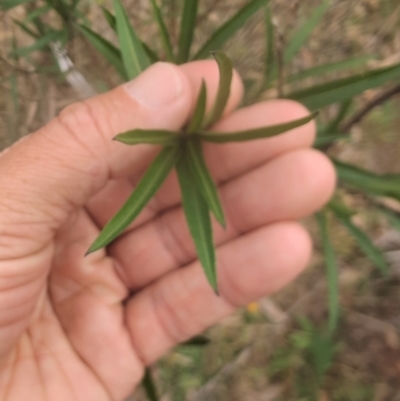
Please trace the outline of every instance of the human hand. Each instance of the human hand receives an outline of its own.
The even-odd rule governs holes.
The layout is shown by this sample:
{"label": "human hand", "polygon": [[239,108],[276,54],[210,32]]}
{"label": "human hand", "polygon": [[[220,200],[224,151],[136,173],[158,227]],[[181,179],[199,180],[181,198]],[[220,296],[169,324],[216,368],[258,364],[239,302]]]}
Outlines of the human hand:
{"label": "human hand", "polygon": [[[217,88],[218,71],[214,61],[200,61],[178,67],[167,64],[156,64],[131,83],[89,100],[69,107],[45,127],[6,150],[0,158],[0,401],[98,401],[123,400],[141,380],[145,365],[152,363],[174,345],[191,337],[233,312],[235,308],[277,291],[291,281],[307,264],[312,249],[308,233],[295,221],[319,209],[329,199],[334,187],[335,177],[333,168],[325,156],[309,148],[314,139],[315,129],[313,122],[277,137],[239,144],[205,145],[206,159],[217,182],[227,219],[227,231],[214,224],[217,255],[220,297],[216,296],[207,282],[196,255],[180,204],[180,195],[176,177],[172,175],[126,233],[105,250],[83,256],[104,225],[122,205],[157,151],[155,147],[144,145],[130,147],[110,140],[118,133],[138,127],[148,128],[178,129],[188,120],[203,76],[208,86],[211,102]],[[243,92],[239,77],[235,73],[225,118],[214,127],[223,132],[281,123],[305,116],[308,112],[299,104],[284,100],[268,101],[235,111]]]}

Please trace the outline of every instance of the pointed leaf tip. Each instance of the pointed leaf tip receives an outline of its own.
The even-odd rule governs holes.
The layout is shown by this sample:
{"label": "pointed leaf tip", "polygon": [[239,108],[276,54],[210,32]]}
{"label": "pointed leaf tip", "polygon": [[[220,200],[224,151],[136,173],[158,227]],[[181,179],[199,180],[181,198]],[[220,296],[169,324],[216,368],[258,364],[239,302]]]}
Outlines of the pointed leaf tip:
{"label": "pointed leaf tip", "polygon": [[144,144],[162,145],[167,146],[176,143],[179,133],[173,131],[163,130],[147,130],[137,129],[135,130],[129,131],[117,135],[112,139],[128,145]]}
{"label": "pointed leaf tip", "polygon": [[141,42],[132,26],[127,14],[124,8],[119,0],[114,0],[114,4],[116,24],[116,29],[120,45],[122,57],[128,79],[130,80],[136,77],[150,65],[150,62]]}
{"label": "pointed leaf tip", "polygon": [[189,229],[196,248],[198,257],[208,281],[214,290],[217,291],[217,278],[215,252],[213,240],[211,222],[208,207],[193,178],[188,163],[187,153],[183,153],[176,166],[180,186],[182,195],[182,203]]}
{"label": "pointed leaf tip", "polygon": [[105,226],[90,248],[88,252],[92,252],[108,245],[124,231],[139,214],[167,177],[176,163],[180,153],[179,146],[172,146],[163,148],[151,164],[131,195],[123,206],[109,222]]}
{"label": "pointed leaf tip", "polygon": [[205,141],[217,143],[238,142],[272,137],[283,133],[306,124],[311,121],[317,116],[318,112],[315,112],[303,118],[285,123],[271,126],[268,126],[250,130],[225,133],[208,131],[200,131],[195,134],[200,138]]}

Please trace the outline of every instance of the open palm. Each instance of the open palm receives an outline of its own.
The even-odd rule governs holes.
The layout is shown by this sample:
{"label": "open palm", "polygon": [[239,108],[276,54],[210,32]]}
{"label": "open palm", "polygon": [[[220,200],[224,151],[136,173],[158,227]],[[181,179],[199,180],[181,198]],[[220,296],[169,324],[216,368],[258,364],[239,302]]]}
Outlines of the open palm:
{"label": "open palm", "polygon": [[[217,182],[227,219],[227,231],[214,224],[217,253],[220,298],[213,293],[198,262],[180,204],[180,194],[176,177],[172,174],[152,201],[126,233],[105,250],[83,257],[87,249],[104,225],[122,205],[158,149],[147,145],[131,147],[110,141],[114,135],[135,127],[177,129],[188,121],[202,77],[206,80],[211,100],[217,89],[218,72],[214,62],[202,61],[178,67],[160,63],[152,67],[131,83],[85,102],[69,107],[45,127],[7,150],[0,159],[0,401],[100,401],[123,400],[141,380],[145,365],[152,363],[174,345],[191,337],[234,311],[236,307],[277,291],[295,277],[306,266],[311,250],[311,243],[307,234],[296,221],[321,207],[331,195],[335,180],[332,166],[323,155],[310,149],[315,134],[313,122],[274,138],[239,144],[210,145],[205,148],[207,162]],[[302,117],[308,113],[301,105],[288,101],[269,101],[235,111],[242,94],[242,85],[236,73],[225,117],[214,127],[222,132],[280,123]]]}

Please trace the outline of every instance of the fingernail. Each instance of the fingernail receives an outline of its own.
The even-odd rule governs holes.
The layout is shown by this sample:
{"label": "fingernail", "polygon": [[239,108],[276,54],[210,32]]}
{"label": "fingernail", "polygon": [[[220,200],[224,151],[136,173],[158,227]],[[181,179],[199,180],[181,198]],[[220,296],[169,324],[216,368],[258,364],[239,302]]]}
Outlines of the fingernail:
{"label": "fingernail", "polygon": [[125,85],[126,90],[129,95],[144,106],[150,108],[158,108],[166,105],[174,101],[183,92],[183,86],[181,78],[175,67],[170,64],[159,62],[150,67],[138,77]]}

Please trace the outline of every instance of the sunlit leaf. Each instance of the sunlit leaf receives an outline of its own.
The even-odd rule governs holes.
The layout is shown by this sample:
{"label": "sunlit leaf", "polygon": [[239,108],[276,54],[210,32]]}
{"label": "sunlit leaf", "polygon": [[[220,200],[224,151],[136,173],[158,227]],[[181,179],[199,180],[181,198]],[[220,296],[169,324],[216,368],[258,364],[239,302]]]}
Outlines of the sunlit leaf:
{"label": "sunlit leaf", "polygon": [[33,52],[37,51],[42,50],[47,47],[51,43],[62,38],[62,32],[58,31],[52,31],[38,39],[36,42],[29,46],[17,48],[10,53],[11,56],[27,56]]}
{"label": "sunlit leaf", "polygon": [[114,140],[130,145],[134,145],[144,143],[148,144],[161,145],[172,145],[177,142],[178,137],[176,132],[163,130],[145,130],[138,129],[119,134],[113,138]]}
{"label": "sunlit leaf", "polygon": [[306,117],[296,120],[290,122],[277,125],[244,131],[234,132],[224,133],[226,132],[221,132],[201,131],[195,134],[201,139],[210,142],[219,143],[243,141],[265,138],[275,136],[285,132],[301,126],[309,122],[315,118],[316,112]]}
{"label": "sunlit leaf", "polygon": [[179,147],[167,147],[162,150],[149,167],[133,192],[127,201],[117,213],[105,226],[88,251],[89,254],[107,245],[115,239],[120,234],[125,230],[141,211],[165,180],[176,163],[180,153]]}
{"label": "sunlit leaf", "polygon": [[329,8],[330,4],[329,0],[323,0],[321,5],[316,8],[312,16],[306,20],[306,22],[297,30],[291,35],[292,37],[284,53],[284,61],[287,65],[294,57],[297,53],[304,45],[316,27],[321,21],[323,17]]}
{"label": "sunlit leaf", "polygon": [[223,44],[235,34],[253,14],[259,10],[262,6],[267,4],[269,0],[252,0],[245,5],[231,18],[212,34],[208,41],[203,45],[193,58],[195,60],[207,58],[211,51],[215,51],[221,48]]}
{"label": "sunlit leaf", "polygon": [[151,0],[151,4],[153,9],[153,12],[154,16],[159,28],[160,34],[167,57],[168,61],[173,62],[174,62],[174,57],[169,33],[165,24],[161,11],[156,2],[156,0]]}
{"label": "sunlit leaf", "polygon": [[209,282],[213,289],[217,292],[217,279],[215,253],[213,241],[211,222],[207,205],[203,197],[198,189],[190,171],[186,156],[182,156],[176,167],[182,194],[182,199],[183,207],[190,232],[194,242],[201,265]]}
{"label": "sunlit leaf", "polygon": [[205,113],[206,106],[207,94],[205,82],[206,81],[202,80],[201,88],[200,89],[196,104],[194,113],[192,118],[186,130],[189,134],[197,130],[201,127]]}
{"label": "sunlit leaf", "polygon": [[230,95],[230,89],[232,80],[233,72],[233,68],[232,63],[230,59],[226,54],[221,51],[217,51],[212,53],[218,65],[219,71],[219,83],[217,95],[215,101],[209,114],[202,125],[204,127],[208,126],[219,120],[222,115]]}
{"label": "sunlit leaf", "polygon": [[119,0],[114,0],[115,16],[117,24],[117,32],[119,40],[122,57],[127,75],[130,80],[136,77],[150,65],[149,60],[141,42],[137,36],[130,22],[126,13]]}
{"label": "sunlit leaf", "polygon": [[210,210],[214,215],[219,223],[225,228],[225,219],[222,206],[220,202],[216,186],[210,174],[205,162],[200,141],[196,140],[192,140],[187,144],[188,158],[188,163],[198,188],[203,196]]}
{"label": "sunlit leaf", "polygon": [[365,67],[366,63],[373,58],[370,56],[362,56],[348,59],[337,62],[320,65],[307,69],[295,74],[288,77],[286,81],[291,82],[302,80],[308,78],[314,78],[322,76],[330,73],[334,73],[342,71],[349,71],[356,68]]}
{"label": "sunlit leaf", "polygon": [[196,26],[196,21],[198,4],[198,0],[185,0],[184,2],[180,28],[179,43],[177,62],[182,63],[188,61],[191,47],[193,39],[194,30]]}
{"label": "sunlit leaf", "polygon": [[92,30],[84,25],[80,25],[79,28],[88,40],[103,56],[109,63],[113,65],[123,79],[126,80],[128,79],[124,66],[121,53],[114,45]]}
{"label": "sunlit leaf", "polygon": [[148,400],[153,401],[159,401],[160,399],[158,396],[155,384],[150,368],[147,367],[145,370],[145,374],[142,383]]}
{"label": "sunlit leaf", "polygon": [[331,104],[353,98],[358,95],[367,90],[380,86],[389,82],[400,78],[400,64],[392,66],[365,72],[341,79],[331,81],[327,83],[317,85],[303,90],[289,94],[287,97],[303,103],[309,108],[313,110],[322,108]]}
{"label": "sunlit leaf", "polygon": [[329,332],[331,336],[336,332],[340,313],[339,294],[338,271],[336,261],[335,254],[329,235],[328,223],[326,213],[327,212],[323,211],[317,214],[317,219],[318,219],[320,235],[325,259],[328,288],[329,321],[328,326]]}

